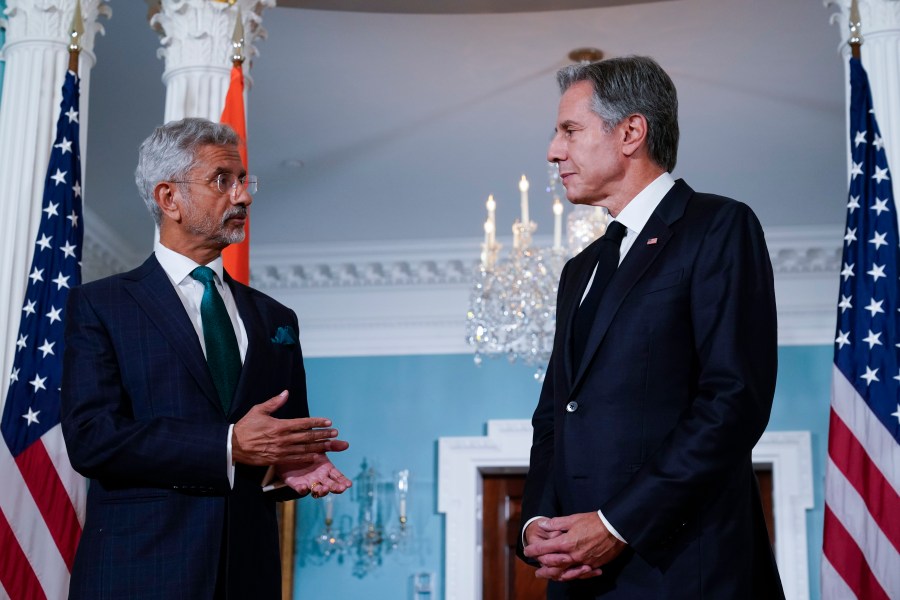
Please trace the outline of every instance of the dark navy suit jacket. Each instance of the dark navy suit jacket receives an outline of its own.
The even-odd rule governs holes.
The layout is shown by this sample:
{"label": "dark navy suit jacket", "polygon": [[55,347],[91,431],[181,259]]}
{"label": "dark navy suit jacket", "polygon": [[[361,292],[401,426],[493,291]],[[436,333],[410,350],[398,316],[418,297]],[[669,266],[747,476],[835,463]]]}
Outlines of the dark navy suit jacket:
{"label": "dark navy suit jacket", "polygon": [[534,438],[523,503],[523,521],[538,515],[551,517],[600,510],[628,543],[627,549],[596,578],[572,584],[550,583],[549,598],[766,600],[783,596],[763,517],[750,453],[767,425],[773,398],[777,366],[776,313],[772,270],[763,233],[754,213],[743,203],[694,191],[680,179],[661,202],[630,249],[604,292],[582,361],[575,365],[571,351],[572,321],[597,260],[597,242],[567,263],[560,278],[554,349],[533,421]]}
{"label": "dark navy suit jacket", "polygon": [[73,289],[68,302],[62,397],[62,426],[71,462],[78,471],[90,479],[86,520],[72,572],[70,598],[98,600],[130,598],[189,599],[212,598],[220,572],[225,579],[217,583],[229,598],[280,598],[280,567],[275,498],[260,491],[264,469],[237,465],[233,490],[229,485],[226,470],[227,429],[251,408],[288,388],[289,400],[276,417],[308,417],[304,370],[300,345],[272,342],[280,326],[298,331],[297,317],[289,308],[225,275],[248,335],[248,348],[230,414],[224,414],[197,335],[176,292],[154,255],[137,269]]}

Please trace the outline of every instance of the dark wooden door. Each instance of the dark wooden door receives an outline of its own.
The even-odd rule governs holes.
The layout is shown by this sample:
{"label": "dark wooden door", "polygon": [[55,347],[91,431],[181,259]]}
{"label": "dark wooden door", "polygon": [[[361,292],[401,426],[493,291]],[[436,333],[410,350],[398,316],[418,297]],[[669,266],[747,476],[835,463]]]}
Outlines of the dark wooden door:
{"label": "dark wooden door", "polygon": [[[515,553],[518,537],[521,533],[521,504],[525,479],[525,473],[483,474],[483,600],[544,600],[546,596],[546,582],[534,576],[534,569],[517,558]],[[755,465],[760,486],[763,508],[771,542],[774,546],[775,533],[772,488],[772,471],[770,465]]]}
{"label": "dark wooden door", "polygon": [[535,577],[535,569],[516,558],[516,546],[521,530],[521,504],[524,488],[525,474],[483,475],[483,600],[543,600],[546,596],[546,581]]}

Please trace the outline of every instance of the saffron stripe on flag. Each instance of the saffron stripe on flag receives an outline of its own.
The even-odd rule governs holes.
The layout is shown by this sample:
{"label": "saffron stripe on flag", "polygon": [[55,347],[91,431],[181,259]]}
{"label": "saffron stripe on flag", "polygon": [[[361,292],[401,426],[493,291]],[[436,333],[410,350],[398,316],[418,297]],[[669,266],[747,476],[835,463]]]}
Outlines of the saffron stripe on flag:
{"label": "saffron stripe on flag", "polygon": [[844,527],[863,555],[868,561],[870,570],[885,590],[896,589],[900,584],[900,571],[894,567],[900,560],[900,554],[888,539],[867,510],[864,500],[830,459],[826,466],[826,479],[825,498],[827,506]]}
{"label": "saffron stripe on flag", "polygon": [[895,549],[900,551],[900,498],[880,472],[873,464],[856,438],[836,414],[831,410],[829,457],[847,480],[860,495],[869,513]]}
{"label": "saffron stripe on flag", "polygon": [[863,598],[867,600],[891,600],[872,573],[866,560],[856,543],[830,509],[827,504],[825,510],[824,545],[825,557],[844,580],[858,598]]}
{"label": "saffron stripe on flag", "polygon": [[75,552],[80,535],[80,525],[69,495],[62,483],[44,447],[42,440],[38,440],[22,452],[15,460],[64,561],[70,572],[74,563]]}
{"label": "saffron stripe on flag", "polygon": [[4,512],[0,509],[0,548],[3,548],[3,558],[0,562],[0,583],[10,598],[11,595],[8,590],[30,590],[29,594],[22,596],[17,596],[17,600],[45,600],[46,596],[32,567],[17,541]]}
{"label": "saffron stripe on flag", "polygon": [[900,495],[900,460],[896,459],[897,443],[885,428],[883,424],[872,412],[856,390],[836,365],[833,372],[832,408],[855,436],[875,465],[896,492]]}

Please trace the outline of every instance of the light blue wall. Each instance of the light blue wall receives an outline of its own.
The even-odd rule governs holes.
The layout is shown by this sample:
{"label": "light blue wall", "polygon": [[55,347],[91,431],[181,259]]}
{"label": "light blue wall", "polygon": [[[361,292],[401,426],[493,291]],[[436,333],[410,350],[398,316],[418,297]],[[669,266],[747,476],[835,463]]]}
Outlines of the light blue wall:
{"label": "light blue wall", "polygon": [[807,346],[803,347],[783,347],[779,349],[779,372],[775,400],[769,426],[769,430],[811,430],[813,467],[814,508],[807,513],[807,525],[810,584],[810,599],[815,600],[821,598],[819,580],[822,540],[824,493],[824,468],[827,452],[827,440],[833,358],[833,346]]}
{"label": "light blue wall", "polygon": [[[412,474],[410,519],[419,536],[419,548],[411,557],[385,557],[382,568],[360,580],[352,576],[352,564],[320,563],[310,558],[307,540],[322,528],[322,504],[308,499],[298,502],[297,561],[295,588],[297,598],[307,598],[311,590],[327,590],[331,597],[382,600],[407,600],[410,575],[423,570],[435,574],[435,599],[443,598],[443,519],[436,508],[437,438],[445,436],[483,436],[487,419],[530,418],[540,389],[529,368],[500,361],[487,361],[479,368],[474,366],[470,355],[307,359],[308,384],[312,414],[331,417],[352,448],[332,459],[351,477],[357,476],[362,458],[374,459],[386,478],[396,469],[409,468]],[[831,348],[827,347],[784,347],[779,350],[780,370],[770,430],[808,430],[812,431],[815,495],[815,508],[808,516],[811,598],[819,598],[818,576],[821,541],[823,471],[830,392]],[[341,496],[335,506],[336,515],[355,514],[356,504]],[[396,516],[392,511],[387,519],[392,523]]]}

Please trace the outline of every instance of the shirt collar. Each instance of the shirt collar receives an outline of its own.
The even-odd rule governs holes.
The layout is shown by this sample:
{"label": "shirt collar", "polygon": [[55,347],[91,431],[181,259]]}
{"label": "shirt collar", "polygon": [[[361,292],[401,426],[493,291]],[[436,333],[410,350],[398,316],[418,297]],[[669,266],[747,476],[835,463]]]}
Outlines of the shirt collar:
{"label": "shirt collar", "polygon": [[644,227],[663,198],[675,184],[675,180],[669,172],[664,172],[648,185],[624,207],[614,219],[634,232],[640,232]]}
{"label": "shirt collar", "polygon": [[[157,241],[154,245],[154,251],[158,261],[171,280],[176,285],[180,285],[190,274],[196,267],[201,266],[191,259],[164,246],[162,243]],[[219,256],[205,266],[213,270],[217,277],[219,282],[223,282],[223,260],[220,254]]]}

